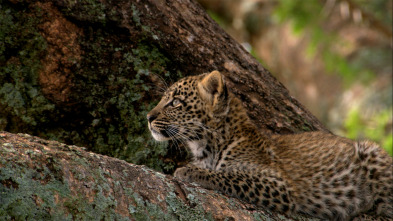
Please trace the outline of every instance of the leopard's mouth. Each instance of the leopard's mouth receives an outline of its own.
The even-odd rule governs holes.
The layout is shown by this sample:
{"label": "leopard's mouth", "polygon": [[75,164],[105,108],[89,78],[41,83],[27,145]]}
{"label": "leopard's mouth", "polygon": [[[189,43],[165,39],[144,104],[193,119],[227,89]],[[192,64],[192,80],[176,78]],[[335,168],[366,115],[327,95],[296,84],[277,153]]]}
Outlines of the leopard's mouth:
{"label": "leopard's mouth", "polygon": [[165,141],[176,138],[176,134],[177,136],[179,134],[179,130],[176,127],[169,125],[163,128],[156,128],[153,126],[149,124],[149,128],[154,139],[158,141]]}
{"label": "leopard's mouth", "polygon": [[165,136],[161,133],[154,130],[151,130],[151,133],[154,139],[158,141],[165,141],[170,140],[170,137],[167,137]]}

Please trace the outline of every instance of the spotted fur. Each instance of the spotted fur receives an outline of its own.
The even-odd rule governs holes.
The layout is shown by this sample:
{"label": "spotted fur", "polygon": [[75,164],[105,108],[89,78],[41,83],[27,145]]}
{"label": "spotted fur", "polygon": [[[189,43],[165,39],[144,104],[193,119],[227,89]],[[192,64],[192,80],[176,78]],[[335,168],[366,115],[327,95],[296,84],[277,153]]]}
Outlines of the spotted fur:
{"label": "spotted fur", "polygon": [[169,88],[160,102],[147,116],[151,132],[154,138],[159,141],[172,139],[186,144],[193,155],[192,162],[185,167],[177,169],[174,175],[182,180],[197,183],[205,188],[217,190],[229,195],[266,208],[286,214],[303,213],[324,219],[337,220],[348,220],[363,213],[373,212],[383,217],[393,218],[393,167],[392,158],[376,144],[368,141],[357,142],[328,133],[316,132],[288,135],[262,135],[249,119],[239,99],[229,92],[222,76],[218,71],[212,73],[184,78]]}

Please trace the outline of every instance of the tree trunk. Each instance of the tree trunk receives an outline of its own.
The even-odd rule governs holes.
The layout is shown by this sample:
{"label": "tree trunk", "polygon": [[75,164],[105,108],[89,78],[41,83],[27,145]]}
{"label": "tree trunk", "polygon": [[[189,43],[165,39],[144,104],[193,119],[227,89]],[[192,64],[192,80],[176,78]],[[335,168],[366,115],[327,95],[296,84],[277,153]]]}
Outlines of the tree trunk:
{"label": "tree trunk", "polygon": [[[158,145],[150,137],[145,118],[146,114],[160,98],[159,91],[164,90],[167,83],[177,81],[180,77],[218,70],[223,73],[231,91],[242,100],[253,122],[265,133],[290,133],[315,130],[326,130],[322,124],[298,102],[290,96],[285,88],[247,52],[215,23],[198,4],[190,0],[161,1],[155,0],[133,1],[119,1],[9,0],[2,2],[1,11],[0,47],[0,129],[16,133],[21,132],[80,146],[86,146],[89,150],[140,164],[162,171],[170,172],[184,160],[184,152]],[[71,219],[122,219],[127,217],[138,219],[184,218],[198,216],[219,219],[230,217],[237,219],[248,219],[266,216],[278,219],[275,215],[257,210],[253,207],[210,191],[184,184],[140,166],[131,165],[119,160],[86,152],[79,148],[31,137],[14,135],[4,132],[1,139],[0,181],[1,207],[0,216],[10,219],[26,219],[67,217]]]}

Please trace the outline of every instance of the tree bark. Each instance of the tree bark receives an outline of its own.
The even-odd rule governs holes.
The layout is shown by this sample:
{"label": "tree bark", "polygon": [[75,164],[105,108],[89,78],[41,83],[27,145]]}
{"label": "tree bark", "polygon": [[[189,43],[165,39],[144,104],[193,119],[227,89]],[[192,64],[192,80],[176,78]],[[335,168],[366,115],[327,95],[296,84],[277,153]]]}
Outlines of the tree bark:
{"label": "tree bark", "polygon": [[[256,220],[286,220],[283,216],[259,209],[252,205],[243,203],[236,199],[227,197],[216,192],[204,189],[194,185],[178,181],[171,176],[162,174],[146,167],[130,164],[124,161],[90,152],[86,152],[84,148],[67,145],[54,141],[50,141],[24,134],[14,134],[0,131],[0,220]],[[301,216],[293,218],[304,220]]]}

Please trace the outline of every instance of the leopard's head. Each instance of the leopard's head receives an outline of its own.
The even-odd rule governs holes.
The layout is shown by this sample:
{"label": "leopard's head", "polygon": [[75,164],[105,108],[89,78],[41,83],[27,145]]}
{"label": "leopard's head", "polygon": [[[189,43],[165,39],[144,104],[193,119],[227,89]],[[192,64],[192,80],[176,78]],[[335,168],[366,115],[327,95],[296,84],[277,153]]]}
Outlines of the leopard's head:
{"label": "leopard's head", "polygon": [[220,116],[225,115],[228,109],[228,92],[223,77],[219,71],[213,71],[213,72],[196,76],[192,76],[184,78],[173,84],[165,93],[158,105],[147,114],[148,125],[153,137],[158,141],[163,141],[172,139],[189,141],[202,139],[205,133],[210,127],[211,121],[217,120]]}

